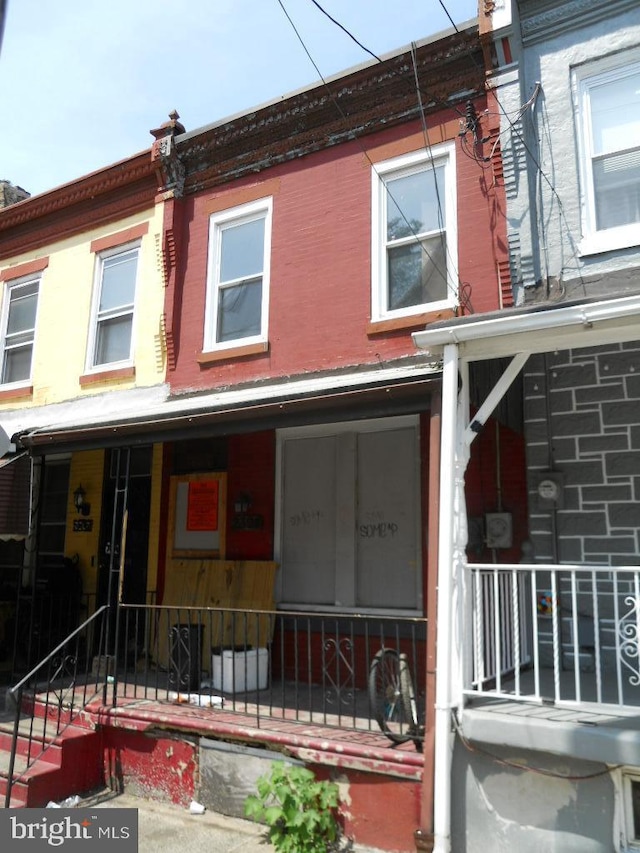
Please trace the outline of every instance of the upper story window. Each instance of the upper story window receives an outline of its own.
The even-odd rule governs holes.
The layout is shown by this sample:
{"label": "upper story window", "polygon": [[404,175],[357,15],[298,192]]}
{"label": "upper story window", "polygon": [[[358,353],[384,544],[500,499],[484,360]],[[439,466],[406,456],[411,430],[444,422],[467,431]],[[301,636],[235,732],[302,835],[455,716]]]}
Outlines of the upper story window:
{"label": "upper story window", "polygon": [[38,297],[40,280],[39,276],[22,279],[7,283],[5,289],[2,319],[2,345],[3,355],[1,383],[4,385],[14,383],[28,383],[31,377]]}
{"label": "upper story window", "polygon": [[427,151],[417,152],[378,164],[374,168],[372,190],[372,320],[380,320],[413,315],[455,305],[457,301],[457,249],[454,144],[446,144]]}
{"label": "upper story window", "polygon": [[272,203],[271,199],[264,199],[212,215],[210,223],[206,318],[204,348],[209,351],[263,342],[267,340],[267,326]]}
{"label": "upper story window", "polygon": [[131,363],[132,358],[134,309],[139,251],[139,246],[131,244],[125,247],[121,246],[99,254],[97,260],[93,315],[89,346],[88,369],[102,368],[106,365]]}
{"label": "upper story window", "polygon": [[582,197],[583,242],[580,248],[583,253],[595,253],[640,244],[640,107],[640,52],[635,51],[633,55],[627,55],[627,62],[621,65],[620,56],[591,63],[574,71],[574,86],[578,119]]}

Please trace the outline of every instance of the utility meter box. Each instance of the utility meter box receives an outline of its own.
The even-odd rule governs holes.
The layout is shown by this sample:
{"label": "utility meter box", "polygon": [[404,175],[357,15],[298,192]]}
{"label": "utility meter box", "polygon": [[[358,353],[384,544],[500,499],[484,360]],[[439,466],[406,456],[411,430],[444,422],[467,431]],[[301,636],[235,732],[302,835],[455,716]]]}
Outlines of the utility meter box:
{"label": "utility meter box", "polygon": [[512,517],[511,513],[500,512],[498,513],[487,513],[485,516],[486,547],[492,549],[509,548],[513,545]]}

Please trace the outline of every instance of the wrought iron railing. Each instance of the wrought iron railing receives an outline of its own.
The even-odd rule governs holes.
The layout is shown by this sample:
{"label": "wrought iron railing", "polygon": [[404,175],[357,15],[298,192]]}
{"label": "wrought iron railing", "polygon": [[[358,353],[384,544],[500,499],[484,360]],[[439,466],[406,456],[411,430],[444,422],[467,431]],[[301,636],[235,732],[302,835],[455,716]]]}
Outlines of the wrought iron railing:
{"label": "wrought iron railing", "polygon": [[[46,751],[60,734],[78,715],[92,699],[104,692],[108,670],[104,656],[104,641],[107,607],[102,606],[66,637],[16,684],[8,692],[15,709],[5,802],[5,807],[9,808],[13,785]],[[15,768],[20,743],[20,768]]]}
{"label": "wrought iron railing", "polygon": [[53,594],[45,591],[29,591],[19,595],[16,602],[13,630],[8,632],[13,645],[12,654],[12,680],[17,680],[61,642],[96,609],[96,597],[93,593],[76,596],[58,592]]}
{"label": "wrought iron railing", "polygon": [[413,680],[417,704],[424,706],[426,659],[426,622],[425,618],[267,610],[208,608],[149,607],[122,605],[119,616],[117,661],[113,686],[109,688],[112,702],[137,698],[168,702],[190,702],[250,716],[255,727],[275,718],[346,729],[379,731],[371,701],[369,680],[373,658],[381,648],[392,648],[403,653]]}
{"label": "wrought iron railing", "polygon": [[480,695],[538,702],[573,703],[592,703],[635,707],[640,706],[640,568],[541,564],[467,564],[466,617],[463,622],[467,629],[464,646],[465,693],[470,696]]}

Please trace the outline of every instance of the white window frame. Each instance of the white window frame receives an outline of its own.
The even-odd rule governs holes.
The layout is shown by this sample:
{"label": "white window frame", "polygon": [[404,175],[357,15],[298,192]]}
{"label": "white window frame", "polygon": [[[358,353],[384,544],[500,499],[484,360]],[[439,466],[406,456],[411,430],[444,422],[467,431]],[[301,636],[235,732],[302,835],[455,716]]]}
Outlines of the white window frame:
{"label": "white window frame", "polygon": [[[140,239],[132,242],[116,246],[97,253],[96,257],[90,327],[85,368],[87,373],[97,373],[116,368],[132,366],[134,362],[135,342],[135,326],[136,308],[138,296],[138,283],[140,278],[141,244]],[[103,282],[103,269],[105,260],[128,253],[133,251],[137,252],[134,293],[132,302],[115,310],[110,311],[103,316],[99,316],[100,300]],[[131,335],[129,345],[129,355],[126,359],[110,362],[95,363],[98,325],[104,320],[126,315],[131,315]]]}
{"label": "white window frame", "polygon": [[[401,156],[374,165],[372,172],[372,301],[371,312],[372,322],[411,316],[456,306],[458,302],[458,284],[457,279],[458,261],[456,167],[455,143],[450,142]],[[421,172],[429,172],[439,166],[444,166],[444,232],[446,239],[447,296],[443,299],[398,309],[388,309],[386,213],[387,205],[386,179],[397,178]]]}
{"label": "white window frame", "polygon": [[622,849],[628,853],[640,853],[640,837],[635,835],[632,799],[632,782],[640,784],[640,774],[636,768],[624,767],[612,773],[616,787],[617,798],[616,817],[621,836]]}
{"label": "white window frame", "polygon": [[[2,359],[0,365],[0,385],[4,390],[23,387],[30,385],[33,373],[36,333],[40,303],[40,294],[41,274],[19,277],[5,282],[2,310],[2,328],[1,347]],[[31,341],[31,360],[29,374],[27,378],[12,382],[1,382],[4,371],[5,357],[7,350],[11,348],[7,340],[7,333],[12,294],[18,289],[37,285],[37,295],[36,314]]]}
{"label": "white window frame", "polygon": [[572,82],[578,149],[582,238],[579,248],[580,255],[596,254],[640,245],[640,221],[613,228],[598,230],[596,223],[595,198],[592,163],[590,90],[603,83],[623,78],[640,70],[640,49],[634,49],[574,68],[572,72]]}
{"label": "white window frame", "polygon": [[[268,340],[268,316],[270,281],[270,266],[273,199],[268,197],[212,214],[210,218],[209,233],[204,338],[203,348],[205,352],[226,350],[258,344],[266,344]],[[240,283],[239,281],[220,283],[220,257],[222,246],[221,236],[224,230],[250,222],[264,218],[264,236],[260,330],[258,334],[225,341],[217,341],[219,302],[218,295],[221,288],[231,287]]]}

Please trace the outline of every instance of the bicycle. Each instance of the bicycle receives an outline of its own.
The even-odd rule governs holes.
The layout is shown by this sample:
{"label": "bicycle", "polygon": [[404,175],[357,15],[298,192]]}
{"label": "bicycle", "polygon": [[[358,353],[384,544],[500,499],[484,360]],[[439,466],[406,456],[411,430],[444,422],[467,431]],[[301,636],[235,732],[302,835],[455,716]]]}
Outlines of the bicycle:
{"label": "bicycle", "polygon": [[401,744],[412,740],[417,750],[422,752],[424,737],[424,724],[420,721],[414,688],[407,655],[394,649],[383,647],[377,652],[372,661],[369,674],[369,699],[375,718],[383,733],[395,744]]}

